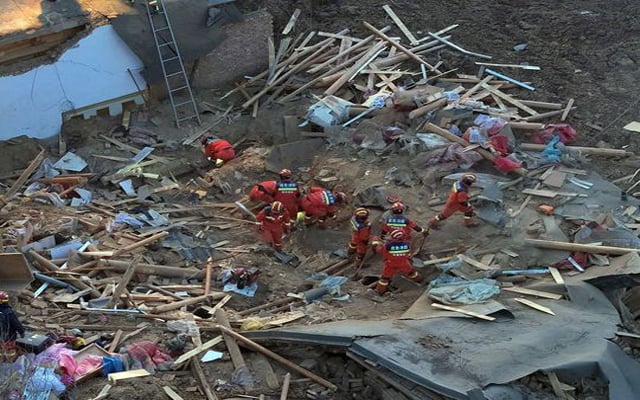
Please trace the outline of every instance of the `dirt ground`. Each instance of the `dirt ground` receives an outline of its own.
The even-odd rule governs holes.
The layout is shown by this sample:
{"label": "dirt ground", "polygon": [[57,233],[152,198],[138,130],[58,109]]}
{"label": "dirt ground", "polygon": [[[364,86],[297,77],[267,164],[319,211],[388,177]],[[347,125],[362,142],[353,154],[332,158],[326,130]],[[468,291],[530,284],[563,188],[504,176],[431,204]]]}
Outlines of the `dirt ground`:
{"label": "dirt ground", "polygon": [[[640,120],[640,102],[636,94],[640,85],[639,53],[640,47],[640,3],[622,0],[603,2],[593,0],[562,2],[547,0],[532,3],[523,1],[396,1],[389,3],[410,29],[422,36],[452,24],[461,24],[454,32],[456,43],[470,50],[493,55],[493,62],[518,64],[524,62],[542,67],[541,71],[512,71],[512,77],[533,83],[537,90],[527,95],[533,100],[562,102],[574,97],[578,109],[570,114],[568,122],[575,126],[579,134],[578,144],[588,146],[610,146],[640,153],[640,143],[633,133],[621,129],[629,121]],[[350,209],[344,209],[338,219],[338,223],[326,230],[306,229],[293,233],[285,249],[301,257],[302,265],[296,269],[279,263],[262,253],[241,254],[220,264],[258,266],[264,272],[255,298],[233,298],[227,305],[232,313],[309,288],[306,276],[327,263],[332,251],[345,248],[349,235],[347,220]],[[337,146],[318,156],[310,172],[295,171],[304,186],[314,185],[314,175],[324,168],[339,178],[338,183],[353,193],[372,185],[384,183],[389,192],[399,195],[409,207],[411,217],[423,225],[439,209],[427,206],[428,201],[446,194],[445,185],[404,187],[385,182],[385,171],[394,166],[409,164],[411,156],[406,155],[381,158],[372,153],[361,153],[350,146]],[[234,189],[229,193],[210,189],[206,201],[234,201],[245,195],[253,183],[275,178],[264,171],[263,156],[282,134],[281,115],[299,113],[306,108],[306,100],[289,106],[261,110],[257,120],[245,115],[233,115],[229,122],[213,129],[233,142],[240,142],[241,158],[214,173],[220,181],[228,183]],[[296,30],[319,30],[334,33],[349,26],[352,35],[363,37],[366,33],[360,22],[366,21],[380,27],[391,23],[381,7],[384,3],[369,0],[303,1],[259,0],[237,2],[245,12],[265,8],[274,15],[275,32],[280,32],[295,7],[303,9]],[[348,281],[341,289],[350,295],[349,301],[333,301],[292,307],[309,315],[300,323],[311,324],[351,318],[382,319],[402,313],[424,290],[400,278],[393,283],[398,287],[391,301],[375,302],[363,297],[366,287],[358,281]],[[198,147],[182,147],[179,142],[199,128],[175,129],[167,103],[151,102],[148,112],[133,114],[158,134],[161,144],[157,153],[172,157],[179,163],[193,166],[195,172],[179,178],[182,182],[207,173],[206,163]],[[461,218],[455,217],[429,237],[421,258],[439,257],[470,246],[485,250],[519,246],[502,230],[486,224],[472,231],[460,228]],[[118,162],[97,158],[91,154],[122,156],[122,152],[99,141],[99,134],[117,134],[118,119],[100,117],[89,121],[73,120],[64,125],[64,138],[69,148],[89,161],[89,170],[100,174],[118,167]],[[113,388],[112,398],[138,399],[161,398],[160,386],[167,384],[181,388],[184,400],[203,399],[190,372],[174,371],[135,381],[132,385]],[[605,177],[614,178],[631,173],[640,165],[637,157],[622,160],[594,159],[593,164]],[[447,68],[459,68],[462,73],[475,74],[474,59],[447,50],[429,56],[429,61],[445,60]],[[217,240],[232,240],[235,247],[255,245],[258,235],[247,227],[214,233]],[[78,399],[92,398],[106,382],[103,378],[94,378],[74,389],[73,395]],[[232,368],[229,362],[204,365],[210,381],[230,379]],[[500,254],[501,266],[521,267],[537,263],[522,252],[519,260]],[[155,322],[144,338],[162,341],[164,326]],[[547,398],[548,386],[527,381],[522,383],[535,391],[540,399]],[[363,272],[375,275],[380,272],[380,258],[371,258]],[[226,87],[215,93],[197,93],[198,100],[215,103]],[[156,262],[170,264],[180,261],[158,251],[150,256]],[[308,382],[295,383],[293,398],[304,398]],[[186,204],[185,194],[176,194],[164,201]],[[518,54],[511,49],[521,43],[528,43],[527,51]],[[267,394],[267,399],[277,398],[278,392],[256,391],[252,395]],[[515,203],[523,200],[523,196],[513,191],[508,194]],[[203,116],[203,127],[216,118],[212,113]],[[96,188],[97,193],[105,194],[114,188]],[[212,337],[216,332],[204,332],[203,341]],[[606,398],[604,393],[592,394],[592,399]],[[138,322],[123,319],[120,323],[134,325]],[[309,353],[297,356],[299,360],[311,357]],[[277,368],[276,373],[281,377],[285,370]]]}

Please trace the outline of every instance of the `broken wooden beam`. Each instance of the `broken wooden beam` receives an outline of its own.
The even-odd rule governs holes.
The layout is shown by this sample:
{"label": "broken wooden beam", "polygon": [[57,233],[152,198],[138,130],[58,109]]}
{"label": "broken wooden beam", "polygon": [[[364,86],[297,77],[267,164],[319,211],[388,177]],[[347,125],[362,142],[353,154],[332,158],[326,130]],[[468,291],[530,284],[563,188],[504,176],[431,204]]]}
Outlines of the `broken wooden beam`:
{"label": "broken wooden beam", "polygon": [[[634,153],[621,149],[615,149],[601,148],[591,147],[569,146],[565,146],[565,149],[569,151],[576,151],[585,154],[604,156],[618,156],[625,157],[634,155]],[[542,151],[545,149],[545,145],[541,144],[527,143],[521,143],[520,146],[521,149],[527,151]]]}
{"label": "broken wooden beam", "polygon": [[[469,146],[471,144],[462,138],[457,136],[435,124],[430,122],[425,125],[425,131],[437,134],[452,142],[457,143],[465,147]],[[495,157],[492,153],[482,148],[477,148],[473,150],[478,152],[482,157],[490,161],[494,161]],[[513,171],[514,172],[521,175],[525,175],[527,172],[527,170],[521,167]]]}
{"label": "broken wooden beam", "polygon": [[185,362],[203,352],[220,343],[224,340],[222,336],[218,336],[214,338],[181,355],[172,363],[171,368],[175,369]]}
{"label": "broken wooden beam", "polygon": [[218,325],[219,330],[223,333],[228,334],[248,348],[261,353],[270,358],[278,362],[284,366],[322,386],[335,391],[338,387],[334,384],[317,375],[308,370],[297,365],[285,358],[269,350],[257,343],[237,333],[236,332],[221,325]]}
{"label": "broken wooden beam", "polygon": [[217,400],[219,399],[215,393],[214,393],[209,384],[201,364],[200,360],[196,359],[191,359],[191,365],[192,369],[204,393],[207,400]]}
{"label": "broken wooden beam", "polygon": [[137,369],[136,370],[132,370],[121,372],[111,373],[108,375],[108,379],[113,385],[120,381],[123,380],[136,378],[150,376],[151,374],[147,371],[143,369]]}
{"label": "broken wooden beam", "polygon": [[198,297],[189,298],[171,303],[158,306],[152,309],[152,313],[157,314],[174,310],[178,309],[182,307],[204,302],[210,299],[220,299],[224,297],[226,293],[219,292],[215,292],[207,295],[197,296]]}
{"label": "broken wooden beam", "polygon": [[594,245],[555,241],[535,239],[525,239],[525,243],[536,247],[556,250],[581,252],[601,254],[622,255],[632,252],[638,252],[639,249],[608,246],[598,246]]}
{"label": "broken wooden beam", "polygon": [[[246,368],[246,364],[244,358],[236,341],[234,337],[229,335],[223,330],[223,336],[228,351],[235,369],[237,370],[242,368]],[[218,324],[225,327],[226,329],[231,330],[231,327],[225,310],[221,309],[217,309],[215,312],[215,317]],[[242,385],[247,390],[251,390],[253,385]]]}
{"label": "broken wooden beam", "polygon": [[[185,268],[141,263],[137,263],[136,270],[136,274],[154,275],[166,277],[193,279],[202,279],[204,272],[193,268]],[[114,271],[125,272],[130,264],[128,261],[105,259],[96,260],[99,265],[111,267]]]}

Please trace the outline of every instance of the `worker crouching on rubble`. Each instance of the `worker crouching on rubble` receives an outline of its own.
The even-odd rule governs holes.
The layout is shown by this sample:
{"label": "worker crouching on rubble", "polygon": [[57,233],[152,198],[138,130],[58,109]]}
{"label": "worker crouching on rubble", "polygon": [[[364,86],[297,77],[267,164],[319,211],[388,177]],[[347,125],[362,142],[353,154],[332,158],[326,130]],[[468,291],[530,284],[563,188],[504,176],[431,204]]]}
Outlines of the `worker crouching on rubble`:
{"label": "worker crouching on rubble", "polygon": [[204,146],[203,150],[208,160],[214,162],[216,167],[221,167],[225,163],[235,158],[235,151],[232,145],[228,141],[212,136],[206,136],[202,141],[202,145]]}
{"label": "worker crouching on rubble", "polygon": [[266,206],[257,214],[256,219],[260,224],[259,230],[264,241],[270,244],[278,252],[282,251],[282,241],[283,235],[289,233],[291,228],[289,213],[284,207],[282,203],[278,201],[275,201],[271,204]]}
{"label": "worker crouching on rubble", "polygon": [[391,208],[391,213],[384,221],[383,219],[381,228],[382,238],[386,240],[388,235],[393,231],[398,229],[403,231],[409,242],[413,231],[427,235],[428,231],[423,228],[413,221],[404,215],[405,208],[406,208],[404,204],[400,202],[395,202]]}
{"label": "worker crouching on rubble", "polygon": [[403,230],[398,229],[391,232],[386,243],[383,244],[380,238],[375,237],[372,242],[374,252],[382,254],[383,258],[383,270],[381,276],[376,285],[375,292],[380,295],[383,295],[389,291],[389,285],[393,276],[400,274],[415,282],[421,283],[425,277],[412,266],[411,259],[411,247],[407,236]]}
{"label": "worker crouching on rubble", "polygon": [[351,224],[352,232],[350,241],[348,245],[348,253],[351,257],[355,254],[354,264],[358,267],[364,259],[369,245],[371,232],[371,224],[369,220],[369,212],[366,208],[360,207],[355,210],[351,219]]}
{"label": "worker crouching on rubble", "polygon": [[346,203],[346,195],[341,192],[336,192],[318,187],[312,187],[309,193],[303,196],[300,201],[300,207],[304,214],[304,223],[308,226],[312,224],[317,220],[319,228],[323,229],[327,227],[328,219],[335,219],[338,205]]}
{"label": "worker crouching on rubble", "polygon": [[14,344],[14,341],[19,337],[24,337],[25,330],[11,306],[9,304],[9,298],[8,294],[4,292],[0,292],[0,346],[4,346]]}
{"label": "worker crouching on rubble", "polygon": [[298,183],[292,181],[293,172],[288,169],[282,169],[279,173],[280,181],[264,181],[253,186],[249,194],[250,199],[270,203],[274,201],[280,201],[288,211],[291,218],[295,218],[298,212],[298,203],[301,196],[301,192]]}
{"label": "worker crouching on rubble", "polygon": [[451,191],[444,208],[442,212],[431,218],[429,225],[432,228],[439,228],[439,223],[457,212],[462,212],[464,215],[464,226],[469,227],[477,226],[478,224],[475,218],[475,213],[473,208],[469,202],[469,190],[477,178],[474,174],[464,174],[461,179],[453,184]]}

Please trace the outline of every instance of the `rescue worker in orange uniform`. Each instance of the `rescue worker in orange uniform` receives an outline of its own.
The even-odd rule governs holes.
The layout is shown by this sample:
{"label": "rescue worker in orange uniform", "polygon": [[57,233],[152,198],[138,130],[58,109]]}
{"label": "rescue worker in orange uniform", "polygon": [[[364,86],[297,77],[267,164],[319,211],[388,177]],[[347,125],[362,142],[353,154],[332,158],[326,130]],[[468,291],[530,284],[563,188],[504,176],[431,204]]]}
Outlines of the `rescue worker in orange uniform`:
{"label": "rescue worker in orange uniform", "polygon": [[400,202],[395,202],[391,208],[391,214],[382,222],[381,228],[382,238],[386,239],[391,232],[398,229],[403,231],[410,242],[412,231],[415,231],[419,233],[428,234],[426,230],[410,219],[403,214],[406,208],[404,204]]}
{"label": "rescue worker in orange uniform", "polygon": [[411,259],[411,252],[409,239],[403,230],[397,229],[390,233],[389,237],[386,243],[382,243],[380,238],[377,237],[373,239],[372,244],[374,252],[383,254],[383,270],[381,276],[376,285],[375,291],[380,295],[382,295],[389,291],[389,285],[393,276],[400,274],[415,282],[421,283],[425,277],[412,266]]}
{"label": "rescue worker in orange uniform", "polygon": [[251,200],[255,200],[267,203],[271,203],[275,200],[275,196],[277,188],[277,181],[264,181],[260,183],[255,185],[254,185],[250,191],[249,196]]}
{"label": "rescue worker in orange uniform", "polygon": [[293,172],[288,169],[282,169],[279,173],[280,180],[276,182],[275,200],[282,202],[290,217],[295,219],[299,209],[299,201],[302,194],[299,187],[298,183],[292,181]]}
{"label": "rescue worker in orange uniform", "polygon": [[232,145],[228,141],[212,136],[208,136],[202,139],[203,150],[208,160],[214,162],[216,167],[221,167],[225,163],[235,158],[235,151]]}
{"label": "rescue worker in orange uniform", "polygon": [[259,230],[264,241],[272,245],[275,250],[279,252],[282,251],[282,241],[283,235],[289,233],[291,227],[290,218],[288,212],[281,202],[275,201],[272,203],[264,207],[256,216],[256,220],[261,224]]}
{"label": "rescue worker in orange uniform", "polygon": [[350,241],[348,247],[348,253],[351,257],[354,253],[356,255],[354,263],[358,267],[364,259],[369,245],[371,233],[371,224],[368,219],[369,217],[369,212],[366,208],[360,207],[355,210],[351,219],[351,224],[352,232]]}
{"label": "rescue worker in orange uniform", "polygon": [[464,215],[464,226],[469,227],[477,226],[475,219],[475,213],[473,208],[469,202],[469,192],[470,188],[477,179],[474,174],[464,174],[461,179],[453,184],[451,191],[444,208],[440,213],[430,219],[429,226],[433,228],[438,228],[440,222],[457,212],[462,212]]}
{"label": "rescue worker in orange uniform", "polygon": [[281,201],[285,207],[289,212],[290,218],[295,218],[299,208],[298,203],[301,196],[301,192],[298,183],[292,181],[292,172],[288,169],[282,169],[279,173],[280,181],[265,181],[253,186],[249,194],[250,199],[271,203],[274,201]]}
{"label": "rescue worker in orange uniform", "polygon": [[323,229],[327,227],[327,218],[335,219],[338,206],[346,201],[346,197],[344,193],[340,192],[336,192],[318,187],[312,187],[309,193],[303,196],[300,201],[300,207],[304,213],[304,221],[307,226],[313,224],[314,220],[317,220],[319,228]]}

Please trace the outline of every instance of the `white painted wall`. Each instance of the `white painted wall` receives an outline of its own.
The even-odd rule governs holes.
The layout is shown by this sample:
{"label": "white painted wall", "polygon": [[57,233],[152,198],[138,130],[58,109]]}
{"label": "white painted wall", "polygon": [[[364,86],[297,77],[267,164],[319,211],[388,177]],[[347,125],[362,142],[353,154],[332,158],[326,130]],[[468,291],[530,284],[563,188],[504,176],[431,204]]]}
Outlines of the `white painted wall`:
{"label": "white painted wall", "polygon": [[63,112],[87,106],[137,92],[138,90],[127,69],[131,70],[138,84],[142,89],[146,88],[146,83],[140,72],[144,66],[141,61],[120,38],[109,24],[96,29],[63,54],[54,64],[44,65],[19,75],[0,77],[0,141],[24,134],[36,138],[46,138],[59,134],[61,128]]}

